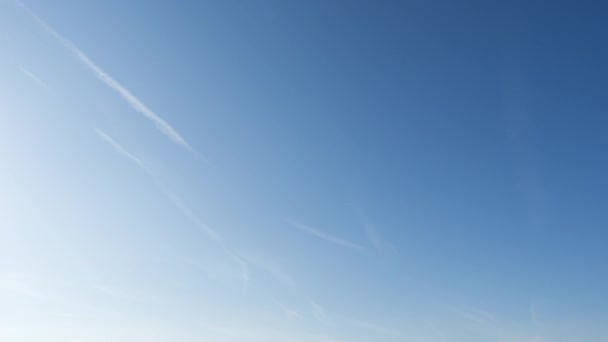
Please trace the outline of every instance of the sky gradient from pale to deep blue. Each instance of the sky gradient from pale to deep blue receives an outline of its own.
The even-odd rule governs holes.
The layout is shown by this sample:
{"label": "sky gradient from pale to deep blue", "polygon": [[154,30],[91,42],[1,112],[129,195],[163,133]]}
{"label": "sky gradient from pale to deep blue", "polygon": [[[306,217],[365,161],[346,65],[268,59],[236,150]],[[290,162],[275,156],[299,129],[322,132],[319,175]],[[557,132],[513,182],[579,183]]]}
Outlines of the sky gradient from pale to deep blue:
{"label": "sky gradient from pale to deep blue", "polygon": [[608,61],[606,9],[599,1],[218,1],[1,1],[0,12],[0,341],[22,342],[77,341],[320,341],[529,342],[608,341],[607,158]]}

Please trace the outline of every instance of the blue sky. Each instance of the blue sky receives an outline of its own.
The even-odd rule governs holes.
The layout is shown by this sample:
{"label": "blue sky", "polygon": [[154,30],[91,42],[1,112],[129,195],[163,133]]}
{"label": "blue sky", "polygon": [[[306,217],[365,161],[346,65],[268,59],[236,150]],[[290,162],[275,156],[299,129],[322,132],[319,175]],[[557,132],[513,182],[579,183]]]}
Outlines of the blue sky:
{"label": "blue sky", "polygon": [[29,341],[431,341],[608,341],[606,223],[606,95],[605,7],[598,2],[538,1],[197,1],[25,1],[1,0],[0,5],[0,240],[0,341]]}

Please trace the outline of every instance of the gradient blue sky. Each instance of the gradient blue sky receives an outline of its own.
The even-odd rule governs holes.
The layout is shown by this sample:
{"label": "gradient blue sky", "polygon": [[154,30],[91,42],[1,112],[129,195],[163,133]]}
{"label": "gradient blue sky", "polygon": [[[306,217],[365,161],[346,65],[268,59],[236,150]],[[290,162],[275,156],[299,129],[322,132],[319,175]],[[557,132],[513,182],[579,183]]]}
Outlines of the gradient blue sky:
{"label": "gradient blue sky", "polygon": [[13,342],[140,341],[355,341],[495,342],[608,341],[606,175],[608,171],[606,9],[599,1],[178,1],[1,1],[0,9],[0,340]]}

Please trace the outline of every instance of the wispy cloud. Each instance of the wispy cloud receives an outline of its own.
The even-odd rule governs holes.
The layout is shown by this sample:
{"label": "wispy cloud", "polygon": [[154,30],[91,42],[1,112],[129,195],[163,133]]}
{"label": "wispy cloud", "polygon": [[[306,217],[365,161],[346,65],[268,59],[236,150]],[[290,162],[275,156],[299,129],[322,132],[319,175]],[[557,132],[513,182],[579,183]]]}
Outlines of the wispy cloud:
{"label": "wispy cloud", "polygon": [[248,263],[264,271],[273,277],[278,281],[291,288],[295,288],[296,283],[292,276],[285,270],[283,265],[278,261],[264,254],[256,253],[241,253],[241,257],[245,259]]}
{"label": "wispy cloud", "polygon": [[367,239],[371,246],[377,253],[385,255],[392,254],[396,253],[397,250],[393,244],[383,238],[381,233],[375,224],[366,213],[366,212],[359,204],[353,204],[353,209],[357,215],[365,231]]}
{"label": "wispy cloud", "polygon": [[537,308],[535,303],[530,303],[530,308],[529,306],[530,314],[530,318],[533,323],[537,323],[538,321]]}
{"label": "wispy cloud", "polygon": [[281,302],[275,299],[272,299],[273,303],[279,307],[283,312],[286,317],[294,319],[298,319],[302,317],[301,316],[297,311],[293,309]]}
{"label": "wispy cloud", "polygon": [[163,186],[162,189],[165,194],[174,205],[183,214],[198,228],[208,235],[209,238],[214,242],[235,262],[239,265],[241,272],[241,277],[244,287],[248,286],[250,280],[248,263],[226,244],[219,232],[218,232],[206,223],[197,215],[188,208],[179,197],[172,193],[167,191]]}
{"label": "wispy cloud", "polygon": [[383,239],[380,234],[376,227],[370,222],[365,222],[365,229],[368,239],[373,247],[378,253],[385,254],[392,254],[396,252],[395,247],[390,243]]}
{"label": "wispy cloud", "polygon": [[294,227],[308,234],[337,245],[354,250],[358,252],[363,253],[368,252],[365,248],[357,244],[331,235],[327,233],[304,224],[296,221],[288,220],[287,222]]}
{"label": "wispy cloud", "polygon": [[141,160],[129,152],[119,144],[116,141],[101,130],[96,128],[95,130],[98,136],[100,137],[114,148],[117,152],[126,157],[137,164],[141,167],[145,168],[147,172],[148,170],[147,168]]}
{"label": "wispy cloud", "polygon": [[312,308],[312,314],[315,319],[320,322],[324,324],[329,325],[333,323],[333,321],[329,316],[326,311],[324,307],[317,303],[317,302],[310,300],[310,304]]}
{"label": "wispy cloud", "polygon": [[456,310],[459,315],[464,318],[468,320],[478,324],[485,325],[493,323],[496,321],[496,317],[491,313],[487,311],[479,309],[471,308],[464,308]]}
{"label": "wispy cloud", "polygon": [[246,261],[238,255],[235,251],[228,247],[221,235],[217,231],[207,224],[197,215],[175,194],[171,191],[161,182],[157,179],[149,168],[137,157],[122,146],[106,133],[99,129],[95,129],[98,136],[114,148],[120,154],[134,162],[145,171],[146,174],[151,177],[157,187],[182,214],[193,224],[202,231],[230,257],[235,262],[239,265],[241,272],[241,276],[244,288],[248,286],[249,280],[249,267]]}
{"label": "wispy cloud", "polygon": [[27,77],[32,80],[38,85],[44,88],[48,89],[49,87],[47,83],[42,80],[32,72],[24,67],[22,66],[18,66],[19,70]]}
{"label": "wispy cloud", "polygon": [[103,83],[111,89],[118,93],[131,107],[153,123],[159,131],[176,144],[191,151],[193,150],[184,138],[167,122],[149,108],[129,90],[116,80],[88,57],[85,53],[69,40],[54,29],[22,2],[16,2],[36,21],[39,23],[44,30],[58,41],[67,49],[76,56],[79,61],[96,77]]}

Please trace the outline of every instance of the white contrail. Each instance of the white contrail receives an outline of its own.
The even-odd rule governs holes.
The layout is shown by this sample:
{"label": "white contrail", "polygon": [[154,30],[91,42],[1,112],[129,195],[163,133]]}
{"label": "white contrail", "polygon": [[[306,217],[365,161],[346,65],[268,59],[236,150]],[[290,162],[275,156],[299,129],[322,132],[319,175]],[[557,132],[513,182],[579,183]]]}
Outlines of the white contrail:
{"label": "white contrail", "polygon": [[336,237],[324,232],[299,222],[288,220],[288,223],[300,230],[323,240],[339,245],[343,247],[349,248],[359,252],[364,253],[368,251],[361,246],[352,242]]}
{"label": "white contrail", "polygon": [[118,152],[131,160],[148,171],[147,169],[141,160],[129,152],[104,132],[101,130],[96,128],[95,130],[98,135],[99,136],[108,143]]}
{"label": "white contrail", "polygon": [[24,4],[17,0],[17,4],[21,6],[31,17],[41,25],[46,32],[56,39],[66,48],[76,56],[80,62],[102,82],[111,89],[117,92],[131,107],[153,123],[154,123],[158,130],[172,141],[178,145],[192,151],[191,147],[187,142],[171,125],[150,109],[140,100],[121,84],[89,58],[88,56],[69,40],[58,32]]}
{"label": "white contrail", "polygon": [[157,187],[182,214],[192,223],[198,228],[202,230],[213,242],[221,248],[228,257],[238,264],[241,272],[243,287],[247,287],[250,279],[249,274],[249,264],[232,249],[227,245],[221,235],[214,229],[207,224],[186,206],[179,197],[167,189],[167,187],[158,180],[147,166],[137,157],[127,150],[102,130],[96,128],[95,130],[98,136],[114,148],[117,152],[135,163],[144,170],[145,173],[150,176]]}
{"label": "white contrail", "polygon": [[49,87],[47,83],[43,81],[37,76],[29,70],[21,66],[18,66],[19,70],[26,76],[32,80],[40,86],[48,89]]}

